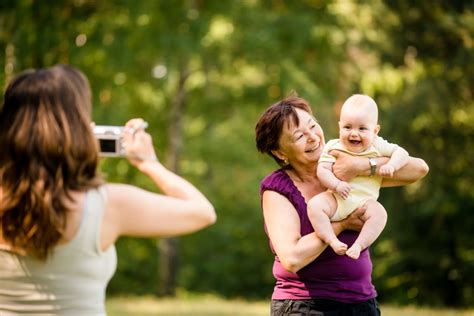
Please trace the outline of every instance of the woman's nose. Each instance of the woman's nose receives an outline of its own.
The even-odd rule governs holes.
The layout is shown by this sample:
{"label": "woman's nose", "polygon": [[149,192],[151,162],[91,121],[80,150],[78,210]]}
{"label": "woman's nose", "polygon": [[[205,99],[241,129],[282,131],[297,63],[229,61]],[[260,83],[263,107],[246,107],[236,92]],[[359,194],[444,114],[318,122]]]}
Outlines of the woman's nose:
{"label": "woman's nose", "polygon": [[308,132],[308,140],[313,142],[321,140],[320,139],[320,138],[315,132],[309,131]]}

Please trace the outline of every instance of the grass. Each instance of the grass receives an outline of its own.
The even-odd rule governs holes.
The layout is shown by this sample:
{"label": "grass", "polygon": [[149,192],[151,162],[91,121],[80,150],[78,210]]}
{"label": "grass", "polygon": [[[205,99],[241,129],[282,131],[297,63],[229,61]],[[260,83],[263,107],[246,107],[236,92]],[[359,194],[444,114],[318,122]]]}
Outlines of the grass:
{"label": "grass", "polygon": [[[149,316],[153,315],[168,316],[183,316],[187,315],[198,316],[269,316],[269,301],[248,301],[235,299],[231,300],[227,300],[213,295],[201,295],[179,294],[176,298],[134,297],[112,297],[107,300],[107,308],[108,316]],[[432,308],[424,308],[413,306],[406,306],[402,307],[382,305],[381,309],[383,316],[397,316],[401,315],[416,316],[474,316],[474,310],[460,310]]]}

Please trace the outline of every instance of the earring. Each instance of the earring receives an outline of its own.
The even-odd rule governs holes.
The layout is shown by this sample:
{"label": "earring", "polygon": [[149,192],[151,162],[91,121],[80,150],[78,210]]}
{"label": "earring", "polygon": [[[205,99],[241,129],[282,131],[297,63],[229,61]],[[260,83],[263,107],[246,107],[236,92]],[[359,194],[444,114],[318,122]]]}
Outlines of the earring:
{"label": "earring", "polygon": [[289,165],[289,162],[287,158],[285,158],[283,162],[283,163],[285,166]]}

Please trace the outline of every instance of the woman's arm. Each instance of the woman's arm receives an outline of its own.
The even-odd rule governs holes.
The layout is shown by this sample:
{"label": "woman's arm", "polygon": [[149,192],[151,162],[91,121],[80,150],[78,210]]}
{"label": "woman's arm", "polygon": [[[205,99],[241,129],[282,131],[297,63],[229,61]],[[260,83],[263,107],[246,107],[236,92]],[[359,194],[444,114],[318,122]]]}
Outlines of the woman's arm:
{"label": "woman's arm", "polygon": [[[316,233],[314,232],[304,236],[300,235],[300,220],[294,207],[289,200],[277,192],[271,191],[264,191],[262,199],[262,204],[265,223],[268,235],[272,243],[273,247],[283,266],[286,270],[295,273],[318,257],[323,252],[327,245],[317,237]],[[361,218],[367,209],[359,208],[343,221],[335,222],[331,223],[335,234],[338,235],[345,230],[351,230],[360,231],[363,225]]]}
{"label": "woman's arm", "polygon": [[116,225],[119,235],[168,237],[190,233],[203,228],[215,222],[216,216],[212,205],[191,183],[168,170],[159,163],[150,161],[141,170],[151,178],[164,194],[153,193],[130,185],[120,184],[111,184],[107,185],[109,208],[116,215]]}
{"label": "woman's arm", "polygon": [[[107,211],[104,218],[102,240],[103,249],[112,243],[121,235],[159,237],[175,236],[190,233],[196,231],[214,223],[217,218],[213,207],[206,197],[194,186],[185,179],[166,169],[156,158],[150,136],[141,129],[132,135],[123,135],[126,142],[127,153],[131,155],[130,162],[142,172],[151,178],[163,194],[154,193],[127,184],[107,184],[107,191],[108,196]],[[137,126],[142,121],[131,121]]]}
{"label": "woman's arm", "polygon": [[[368,158],[364,157],[351,156],[351,155],[338,151],[334,151],[330,153],[337,158],[336,162],[333,166],[333,172],[338,178],[344,181],[349,181],[356,176],[361,175],[370,176],[370,167]],[[408,162],[401,168],[395,172],[392,178],[384,178],[382,182],[382,187],[399,186],[415,182],[421,179],[428,173],[429,169],[428,165],[420,158],[409,157]],[[380,157],[376,158],[377,163],[377,173],[380,166],[386,163],[390,159],[387,157]]]}
{"label": "woman's arm", "polygon": [[420,158],[413,157],[409,157],[408,162],[401,168],[395,172],[392,178],[383,178],[382,187],[388,187],[399,186],[408,184],[413,183],[423,178],[429,172],[429,168],[425,161]]}
{"label": "woman's arm", "polygon": [[[296,210],[289,200],[277,192],[267,190],[263,193],[262,204],[264,219],[268,235],[272,243],[274,250],[278,256],[284,268],[288,271],[295,273],[319,256],[327,246],[324,242],[319,239],[314,232],[305,236],[301,236],[300,231],[300,221]],[[342,230],[342,226],[339,224],[334,227],[338,235]]]}

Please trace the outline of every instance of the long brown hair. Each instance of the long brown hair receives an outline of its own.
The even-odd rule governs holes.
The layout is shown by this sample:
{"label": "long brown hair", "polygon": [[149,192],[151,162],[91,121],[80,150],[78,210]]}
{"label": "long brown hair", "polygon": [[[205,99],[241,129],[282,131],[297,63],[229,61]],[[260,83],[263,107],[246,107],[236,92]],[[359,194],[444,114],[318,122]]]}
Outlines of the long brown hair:
{"label": "long brown hair", "polygon": [[4,192],[0,204],[0,220],[2,237],[14,248],[18,248],[39,259],[46,260],[63,235],[68,211],[66,205],[67,199],[72,200],[71,191],[84,191],[102,184],[102,180],[97,171],[98,157],[98,148],[90,127],[91,103],[91,94],[89,84],[85,76],[72,66],[58,65],[50,68],[26,71],[20,74],[8,85],[0,113],[0,186]]}

